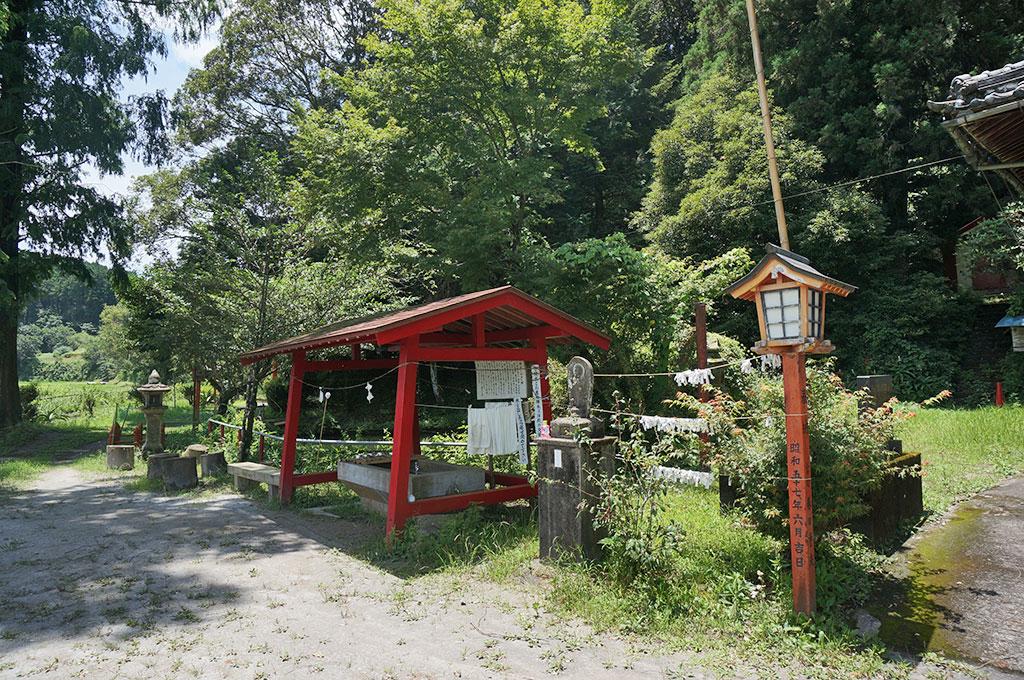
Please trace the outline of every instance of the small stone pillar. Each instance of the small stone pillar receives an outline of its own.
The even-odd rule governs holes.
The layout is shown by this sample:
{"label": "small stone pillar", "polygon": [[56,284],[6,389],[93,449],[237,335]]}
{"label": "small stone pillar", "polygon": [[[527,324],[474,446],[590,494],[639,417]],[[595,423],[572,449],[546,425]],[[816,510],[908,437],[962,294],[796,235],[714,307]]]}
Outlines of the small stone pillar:
{"label": "small stone pillar", "polygon": [[147,478],[151,480],[158,480],[163,479],[163,464],[167,459],[177,458],[177,455],[173,453],[160,453],[151,455],[147,459]]}
{"label": "small stone pillar", "polygon": [[220,475],[227,472],[227,463],[223,452],[216,452],[214,453],[205,453],[199,456],[200,467],[204,478]]}
{"label": "small stone pillar", "polygon": [[867,390],[867,395],[861,399],[860,408],[877,408],[893,397],[893,376],[886,374],[876,375],[856,376],[856,387],[858,391],[863,390]]}
{"label": "small stone pillar", "polygon": [[195,487],[198,483],[197,462],[195,458],[173,456],[163,460],[161,472],[163,481],[168,490],[181,490]]}
{"label": "small stone pillar", "polygon": [[153,369],[146,384],[137,388],[143,399],[143,406],[142,410],[146,420],[145,433],[145,441],[142,446],[143,457],[164,452],[164,448],[162,435],[163,429],[163,415],[167,408],[163,404],[164,395],[173,388],[161,383],[159,373]]}
{"label": "small stone pillar", "polygon": [[134,445],[108,445],[106,448],[106,461],[108,469],[125,470],[129,470],[134,468],[134,463],[135,449]]}
{"label": "small stone pillar", "polygon": [[580,506],[586,500],[589,505],[600,495],[598,480],[615,472],[615,437],[603,437],[603,422],[580,414],[589,414],[592,402],[593,370],[588,360],[575,356],[568,364],[570,407],[570,417],[553,420],[551,438],[537,439],[538,452],[540,557],[547,559],[566,558],[596,560],[601,558],[600,542],[605,533],[594,525],[590,511]]}

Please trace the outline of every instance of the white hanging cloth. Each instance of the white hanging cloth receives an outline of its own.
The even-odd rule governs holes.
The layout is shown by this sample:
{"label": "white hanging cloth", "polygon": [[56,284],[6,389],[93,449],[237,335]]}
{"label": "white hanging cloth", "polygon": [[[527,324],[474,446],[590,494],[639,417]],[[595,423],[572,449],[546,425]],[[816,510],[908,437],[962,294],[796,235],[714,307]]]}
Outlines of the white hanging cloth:
{"label": "white hanging cloth", "polygon": [[708,433],[710,430],[707,421],[701,418],[678,418],[654,416],[645,416],[639,418],[641,426],[647,430],[655,430],[661,432],[677,432]]}
{"label": "white hanging cloth", "polygon": [[772,368],[776,369],[781,368],[781,357],[776,354],[766,354],[761,356],[761,370],[763,371]]}
{"label": "white hanging cloth", "polygon": [[678,386],[691,386],[706,385],[710,384],[713,376],[711,369],[706,368],[702,369],[698,368],[679,372],[675,374],[674,379]]}
{"label": "white hanging cloth", "polygon": [[493,456],[518,454],[521,462],[525,465],[528,458],[526,425],[522,410],[521,401],[517,399],[512,403],[487,403],[484,408],[467,408],[468,436],[467,453],[474,455],[489,455]]}

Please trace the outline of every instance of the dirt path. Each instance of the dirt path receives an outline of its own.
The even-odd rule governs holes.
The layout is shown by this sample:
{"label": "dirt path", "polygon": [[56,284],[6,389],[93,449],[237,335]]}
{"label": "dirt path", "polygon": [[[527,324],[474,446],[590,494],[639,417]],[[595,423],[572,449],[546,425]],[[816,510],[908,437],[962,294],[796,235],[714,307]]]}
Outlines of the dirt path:
{"label": "dirt path", "polygon": [[927,649],[978,663],[994,677],[1024,678],[1024,478],[1016,478],[1003,483],[961,504],[941,522],[912,538],[903,548],[908,553],[904,562],[911,586],[904,606],[883,619],[883,636],[892,644],[919,650]]}
{"label": "dirt path", "polygon": [[96,480],[67,466],[48,471],[28,489],[0,496],[0,678],[26,676],[108,678],[293,678],[316,677],[339,678],[617,678],[699,677],[685,656],[648,656],[609,636],[595,636],[582,625],[561,623],[542,612],[536,586],[526,582],[500,587],[469,578],[431,577],[409,582],[346,554],[347,532],[360,530],[355,524],[293,512],[270,512],[234,494],[203,498],[164,497],[127,491],[120,480]]}

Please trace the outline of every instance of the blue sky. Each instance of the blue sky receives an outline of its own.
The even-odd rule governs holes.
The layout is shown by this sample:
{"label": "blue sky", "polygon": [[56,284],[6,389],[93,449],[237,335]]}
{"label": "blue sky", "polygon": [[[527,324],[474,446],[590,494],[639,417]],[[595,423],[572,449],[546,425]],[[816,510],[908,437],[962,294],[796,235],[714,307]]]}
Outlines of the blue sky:
{"label": "blue sky", "polygon": [[[194,44],[184,44],[176,43],[168,36],[168,55],[164,58],[153,58],[155,70],[146,78],[134,78],[125,82],[123,93],[125,98],[133,95],[163,90],[168,97],[172,96],[185,79],[190,69],[201,66],[203,57],[216,45],[217,27],[214,27],[203,39]],[[109,195],[118,194],[122,195],[127,192],[133,179],[153,170],[129,156],[125,156],[125,172],[120,175],[99,176],[93,167],[86,171],[86,182],[95,186],[104,193]]]}

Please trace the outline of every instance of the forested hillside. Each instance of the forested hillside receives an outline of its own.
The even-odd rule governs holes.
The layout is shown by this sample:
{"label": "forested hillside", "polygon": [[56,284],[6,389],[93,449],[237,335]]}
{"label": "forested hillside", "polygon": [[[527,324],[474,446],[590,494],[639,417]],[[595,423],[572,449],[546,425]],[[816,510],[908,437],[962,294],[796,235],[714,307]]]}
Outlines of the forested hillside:
{"label": "forested hillside", "polygon": [[[337,319],[510,282],[611,332],[614,348],[594,360],[607,371],[671,369],[688,360],[692,303],[700,298],[710,304],[712,328],[749,346],[755,335],[750,310],[722,299],[723,286],[743,272],[776,237],[744,6],[741,0],[657,2],[650,0],[495,0],[477,4],[454,0],[240,0],[224,14],[215,47],[168,104],[166,152],[175,162],[141,180],[123,215],[133,244],[146,248],[156,261],[121,291],[121,304],[104,319],[124,372],[133,359],[180,377],[196,366],[229,398],[267,377],[269,365],[244,372],[235,359],[245,349]],[[1010,194],[969,169],[925,101],[943,96],[952,76],[999,66],[1024,55],[1024,16],[993,0],[870,0],[861,3],[767,0],[758,5],[792,245],[822,270],[860,289],[830,311],[831,334],[843,374],[894,373],[899,395],[917,400],[951,387],[965,400],[984,399],[990,381],[1013,366],[970,367],[972,317],[982,300],[957,291],[947,277],[960,226],[978,217],[993,217]],[[41,313],[32,305],[24,317],[31,325]]]}

